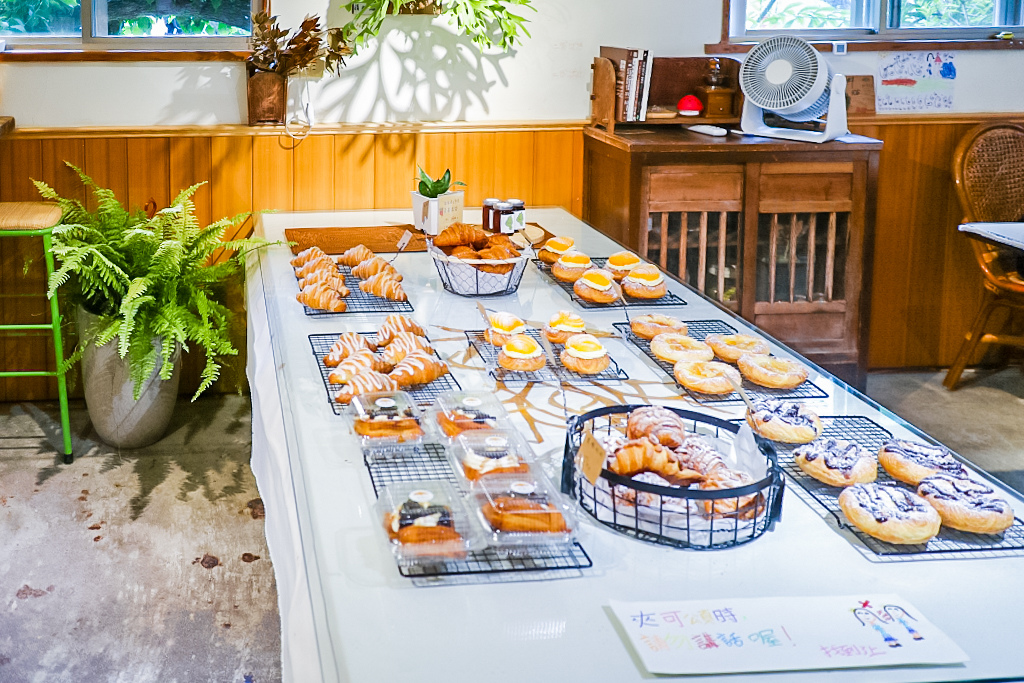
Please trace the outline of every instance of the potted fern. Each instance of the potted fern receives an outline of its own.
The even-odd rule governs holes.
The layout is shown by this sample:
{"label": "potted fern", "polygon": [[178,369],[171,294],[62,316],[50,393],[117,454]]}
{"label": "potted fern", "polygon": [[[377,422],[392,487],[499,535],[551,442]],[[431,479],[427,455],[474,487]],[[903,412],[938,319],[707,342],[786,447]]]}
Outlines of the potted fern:
{"label": "potted fern", "polygon": [[416,178],[418,189],[412,191],[414,226],[427,235],[434,236],[454,222],[461,222],[464,208],[464,192],[460,190],[451,190],[453,186],[466,186],[462,181],[452,181],[450,169],[446,169],[444,174],[436,179],[432,179],[421,167],[417,167],[420,175]]}
{"label": "potted fern", "polygon": [[[64,369],[81,359],[84,390],[90,418],[102,441],[123,448],[143,447],[163,437],[176,402],[181,352],[201,349],[206,359],[194,400],[219,377],[221,357],[238,354],[229,337],[230,310],[224,305],[224,283],[241,271],[244,252],[267,244],[258,238],[220,241],[229,227],[239,224],[248,214],[222,219],[202,228],[196,217],[193,196],[201,184],[184,189],[168,207],[151,215],[127,211],[109,190],[100,188],[79,169],[70,164],[94,196],[97,209],[91,212],[80,201],[61,197],[45,183],[33,181],[43,197],[58,202],[63,211],[62,223],[53,230],[53,252],[61,264],[49,281],[48,297],[64,294],[68,302],[78,307],[79,343]],[[230,258],[213,264],[211,255],[221,249],[235,252]]]}

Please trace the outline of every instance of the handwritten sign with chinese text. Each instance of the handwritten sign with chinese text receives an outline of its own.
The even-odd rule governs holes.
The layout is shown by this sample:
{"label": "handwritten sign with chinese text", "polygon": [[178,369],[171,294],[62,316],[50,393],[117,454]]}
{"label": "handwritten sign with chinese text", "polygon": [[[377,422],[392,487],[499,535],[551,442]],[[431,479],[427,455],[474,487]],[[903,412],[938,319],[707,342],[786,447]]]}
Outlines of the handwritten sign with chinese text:
{"label": "handwritten sign with chinese text", "polygon": [[705,674],[851,668],[920,664],[953,664],[968,661],[967,655],[907,601],[895,595],[731,599],[676,602],[609,602],[612,609],[648,671],[657,674]]}

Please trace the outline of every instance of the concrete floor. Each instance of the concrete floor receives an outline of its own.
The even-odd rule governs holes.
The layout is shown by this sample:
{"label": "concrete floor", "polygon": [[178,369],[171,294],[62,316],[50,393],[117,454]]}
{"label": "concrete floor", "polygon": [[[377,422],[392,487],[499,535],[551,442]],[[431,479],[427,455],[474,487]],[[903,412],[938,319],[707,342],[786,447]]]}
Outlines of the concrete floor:
{"label": "concrete floor", "polygon": [[[151,448],[120,452],[97,443],[82,404],[74,406],[73,421],[77,459],[72,466],[61,465],[57,452],[60,442],[56,404],[0,404],[0,680],[4,683],[108,682],[125,683],[173,682],[262,683],[280,680],[280,632],[274,578],[260,519],[262,508],[249,466],[251,413],[248,400],[234,395],[179,402],[168,436]],[[868,381],[868,395],[1013,486],[1024,492],[1024,378],[1019,367],[993,373],[967,373],[962,389],[951,393],[940,387],[944,373],[873,374]]]}
{"label": "concrete floor", "polygon": [[7,683],[170,683],[175,682],[260,683],[280,681],[280,631],[275,582],[263,530],[263,509],[248,462],[251,448],[250,406],[247,397],[221,396],[179,402],[167,437],[150,448],[121,452],[97,443],[82,404],[73,406],[76,462],[66,467],[55,453],[61,442],[56,404],[0,404],[0,681]]}

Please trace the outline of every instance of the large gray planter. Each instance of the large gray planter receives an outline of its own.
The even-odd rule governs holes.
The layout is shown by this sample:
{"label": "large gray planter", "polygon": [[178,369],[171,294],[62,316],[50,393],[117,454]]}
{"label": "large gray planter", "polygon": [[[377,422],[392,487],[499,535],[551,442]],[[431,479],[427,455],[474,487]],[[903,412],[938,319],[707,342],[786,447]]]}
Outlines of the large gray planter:
{"label": "large gray planter", "polygon": [[[181,353],[180,347],[175,350],[173,376],[168,380],[159,379],[159,365],[144,383],[138,400],[133,399],[133,385],[127,362],[119,357],[116,338],[100,348],[91,343],[86,347],[82,360],[83,387],[89,415],[95,430],[103,441],[112,446],[129,449],[147,446],[162,438],[170,422],[176,402],[180,375]],[[81,308],[78,312],[78,327],[81,335],[87,337],[99,318]]]}

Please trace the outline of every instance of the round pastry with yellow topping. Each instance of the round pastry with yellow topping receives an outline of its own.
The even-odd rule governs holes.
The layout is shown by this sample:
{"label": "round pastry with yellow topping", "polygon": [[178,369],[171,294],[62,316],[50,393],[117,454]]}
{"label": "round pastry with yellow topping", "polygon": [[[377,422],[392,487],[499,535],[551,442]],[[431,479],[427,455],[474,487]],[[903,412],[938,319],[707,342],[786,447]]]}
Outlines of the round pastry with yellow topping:
{"label": "round pastry with yellow topping", "polygon": [[549,238],[537,253],[538,258],[543,262],[553,264],[561,256],[568,251],[574,246],[574,238],[563,236]]}
{"label": "round pastry with yellow topping", "polygon": [[606,263],[606,268],[613,273],[614,279],[618,282],[624,278],[635,268],[643,264],[643,262],[635,253],[628,251],[620,251],[609,256]]}
{"label": "round pastry with yellow topping", "polygon": [[582,318],[578,315],[570,311],[560,310],[550,318],[547,325],[542,329],[542,333],[547,340],[553,343],[560,344],[564,344],[571,336],[585,333],[585,324]]}
{"label": "round pastry with yellow topping", "polygon": [[770,349],[766,342],[755,336],[740,334],[719,334],[713,333],[706,335],[704,340],[712,349],[717,357],[724,361],[734,363],[738,361],[739,357],[746,353],[758,355],[766,355],[770,353]]}
{"label": "round pastry with yellow topping", "polygon": [[688,328],[687,324],[677,318],[662,314],[644,314],[631,319],[630,324],[631,332],[638,337],[650,340],[660,334],[667,333],[687,334]]}
{"label": "round pastry with yellow topping", "polygon": [[721,395],[732,393],[734,389],[733,381],[737,385],[742,381],[738,371],[730,365],[716,361],[689,361],[683,360],[675,363],[673,370],[673,374],[677,382],[686,389],[702,394]]}
{"label": "round pastry with yellow topping", "polygon": [[578,251],[570,251],[559,257],[551,267],[552,275],[559,280],[565,282],[574,282],[582,277],[583,274],[593,266],[590,257]]}
{"label": "round pastry with yellow topping", "polygon": [[737,364],[744,377],[761,386],[778,389],[792,389],[803,383],[808,377],[808,369],[798,362],[771,356],[747,353],[740,356],[737,360]]}
{"label": "round pastry with yellow topping", "polygon": [[597,374],[608,368],[610,364],[610,359],[606,351],[597,338],[589,334],[579,334],[571,337],[565,342],[565,346],[560,355],[561,362],[567,369],[580,374]]}
{"label": "round pastry with yellow topping", "polygon": [[604,269],[593,268],[588,270],[574,283],[573,290],[581,298],[587,301],[597,303],[612,303],[620,298],[620,286],[614,281],[612,272]]}
{"label": "round pastry with yellow topping", "polygon": [[544,367],[546,362],[543,352],[538,342],[526,334],[519,334],[510,338],[503,346],[497,357],[497,362],[501,367],[511,371],[534,372]]}
{"label": "round pastry with yellow topping", "polygon": [[490,323],[490,327],[484,331],[484,336],[487,341],[495,346],[503,346],[511,337],[524,333],[527,327],[524,321],[518,317],[508,312],[495,312],[488,314],[488,319]]}
{"label": "round pastry with yellow topping", "polygon": [[665,333],[655,336],[650,343],[650,348],[652,353],[661,360],[673,363],[683,360],[692,361],[711,361],[714,357],[714,353],[708,345],[684,334],[672,333]]}
{"label": "round pastry with yellow topping", "polygon": [[662,274],[657,267],[651,264],[645,264],[634,267],[622,280],[622,288],[627,295],[635,298],[654,299],[663,297],[667,292],[667,287]]}

